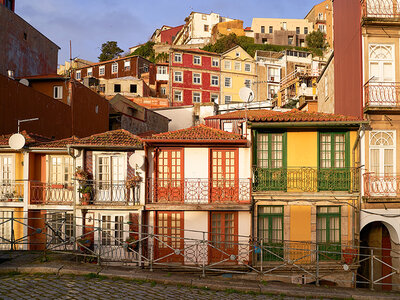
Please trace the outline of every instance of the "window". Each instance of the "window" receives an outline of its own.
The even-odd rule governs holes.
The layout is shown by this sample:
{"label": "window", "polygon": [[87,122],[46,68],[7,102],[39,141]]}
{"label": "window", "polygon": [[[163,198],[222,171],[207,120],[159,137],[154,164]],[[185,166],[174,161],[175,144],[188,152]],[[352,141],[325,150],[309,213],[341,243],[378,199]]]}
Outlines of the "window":
{"label": "window", "polygon": [[224,86],[230,88],[231,86],[231,78],[229,77],[225,77],[225,79]]}
{"label": "window", "polygon": [[220,262],[221,256],[221,252],[230,255],[238,255],[237,242],[237,236],[238,216],[237,212],[211,212],[211,230],[210,237],[213,247],[210,247],[210,251],[211,261],[215,259]]}
{"label": "window", "polygon": [[251,64],[247,63],[245,65],[245,71],[247,72],[251,72]]}
{"label": "window", "polygon": [[224,64],[224,68],[228,70],[232,69],[231,68],[231,62],[229,61],[225,61]]}
{"label": "window", "polygon": [[167,66],[158,66],[157,69],[157,74],[168,74],[167,71]]}
{"label": "window", "polygon": [[114,92],[116,93],[120,93],[121,91],[121,84],[114,84]]}
{"label": "window", "polygon": [[322,33],[326,33],[326,28],[324,24],[319,24],[318,26],[318,30],[322,32]]}
{"label": "window", "polygon": [[73,170],[73,161],[71,157],[67,156],[53,156],[53,155],[48,157],[49,167],[48,179],[50,183],[55,184],[72,184]]}
{"label": "window", "polygon": [[238,168],[238,150],[231,149],[227,150],[211,150],[211,176],[212,180],[211,189],[211,198],[212,202],[234,201],[239,199],[235,199],[235,192],[233,189],[235,186],[235,182],[237,178]]}
{"label": "window", "polygon": [[304,34],[308,34],[308,27],[304,27]]}
{"label": "window", "polygon": [[216,94],[211,94],[211,102],[216,103],[218,103],[219,96]]}
{"label": "window", "polygon": [[13,0],[6,0],[4,4],[6,8],[10,9],[8,10],[13,10]]}
{"label": "window", "polygon": [[51,212],[46,215],[46,220],[50,230],[48,230],[47,241],[49,244],[54,245],[60,244],[60,248],[61,247],[65,248],[73,235],[73,213],[55,212]]}
{"label": "window", "polygon": [[0,235],[4,240],[1,241],[3,241],[0,245],[0,249],[3,250],[10,250],[10,245],[4,242],[5,239],[6,240],[11,241],[12,236],[11,233],[11,225],[12,221],[8,221],[13,217],[13,212],[9,211],[0,211],[0,218],[1,222],[0,227]]}
{"label": "window", "polygon": [[258,239],[262,241],[263,247],[267,248],[270,251],[264,251],[263,256],[263,260],[270,261],[283,260],[283,256],[284,254],[283,250],[284,232],[284,213],[283,215],[284,207],[282,206],[258,206]]}
{"label": "window", "polygon": [[207,15],[202,14],[204,15],[202,15],[202,20],[207,20]]}
{"label": "window", "polygon": [[339,206],[318,206],[317,209],[317,242],[319,246],[320,256],[320,260],[326,260],[333,259],[337,260],[341,259],[341,210]]}
{"label": "window", "polygon": [[196,84],[201,84],[201,74],[195,73],[193,73],[193,83]]}
{"label": "window", "polygon": [[214,75],[212,75],[211,78],[211,86],[218,86],[219,84],[219,77]]}
{"label": "window", "polygon": [[204,25],[204,31],[207,32],[209,31],[209,25]]}
{"label": "window", "polygon": [[318,20],[323,20],[324,19],[323,14],[324,13],[318,13]]}
{"label": "window", "polygon": [[172,260],[176,259],[180,259],[181,255],[171,255],[171,249],[183,249],[184,245],[184,239],[183,241],[184,231],[183,232],[184,227],[183,212],[157,212],[157,224],[156,231],[159,240],[156,245],[157,247],[159,257],[167,257]]}
{"label": "window", "polygon": [[161,87],[160,90],[161,95],[166,95],[166,87]]}
{"label": "window", "polygon": [[193,64],[197,65],[201,65],[201,57],[199,56],[193,56]]}
{"label": "window", "polygon": [[261,33],[265,33],[265,26],[261,26]]}
{"label": "window", "polygon": [[233,132],[233,126],[232,122],[226,122],[224,123],[223,124],[223,130],[227,132]]}
{"label": "window", "polygon": [[234,66],[235,70],[241,71],[239,70],[241,70],[241,63],[239,62],[235,62]]}
{"label": "window", "polygon": [[130,60],[125,60],[124,63],[124,69],[125,71],[129,71],[130,70],[130,66],[131,64]]}
{"label": "window", "polygon": [[96,187],[98,195],[98,201],[117,201],[121,201],[125,200],[125,195],[123,190],[115,190],[116,184],[120,184],[125,179],[126,173],[125,175],[126,168],[124,168],[124,160],[123,156],[119,155],[98,155],[96,158],[96,166],[95,179],[97,182],[98,187]]}
{"label": "window", "polygon": [[247,79],[245,81],[245,85],[247,88],[251,88],[251,80]]}
{"label": "window", "polygon": [[296,27],[296,34],[300,34],[300,27]]}
{"label": "window", "polygon": [[116,62],[112,64],[112,74],[118,73],[118,62],[117,64]]}
{"label": "window", "polygon": [[23,34],[24,40],[27,40],[27,33],[25,31]]}
{"label": "window", "polygon": [[[396,135],[396,131],[371,131],[370,134],[369,144],[370,152],[370,164],[369,168],[371,172],[378,176],[386,176],[390,177],[395,173],[396,151],[396,144],[395,139]],[[386,186],[390,186],[389,181]]]}
{"label": "window", "polygon": [[182,61],[182,54],[180,53],[175,53],[174,56],[174,61],[178,63],[181,63]]}
{"label": "window", "polygon": [[219,65],[219,60],[214,58],[212,60],[212,66],[214,67],[218,67]]}
{"label": "window", "polygon": [[201,93],[197,92],[193,92],[193,103],[201,103]]}
{"label": "window", "polygon": [[236,57],[240,57],[240,52],[236,52],[235,55]]}
{"label": "window", "polygon": [[76,70],[76,75],[75,76],[76,80],[80,80],[81,78],[81,70],[77,71]]}
{"label": "window", "polygon": [[62,99],[63,97],[63,87],[61,86],[54,86],[53,91],[53,98],[56,99]]}
{"label": "window", "polygon": [[131,84],[130,87],[130,93],[137,93],[137,85],[135,84]]}
{"label": "window", "polygon": [[273,32],[273,26],[269,26],[269,33],[272,34]]}
{"label": "window", "polygon": [[177,82],[183,82],[182,72],[178,71],[175,71],[174,74],[174,81]]}
{"label": "window", "polygon": [[182,91],[174,91],[174,101],[177,102],[182,102]]}
{"label": "window", "polygon": [[144,64],[146,65],[143,65],[143,72],[145,73],[149,72],[149,68],[148,65]]}
{"label": "window", "polygon": [[225,95],[225,104],[227,104],[231,103],[231,101],[232,97],[229,95]]}
{"label": "window", "polygon": [[105,74],[105,66],[100,66],[99,69],[99,74],[100,76],[104,76]]}
{"label": "window", "polygon": [[[159,193],[158,200],[165,202],[176,200],[183,201],[182,195],[183,181],[182,183],[183,173],[183,150],[179,149],[174,150],[162,150],[158,152],[157,163],[158,168],[157,173],[157,189]],[[171,198],[170,195],[176,195]]]}
{"label": "window", "polygon": [[9,155],[0,155],[0,181],[1,181],[5,182],[14,180],[14,161],[13,156]]}
{"label": "window", "polygon": [[293,43],[294,39],[293,36],[288,36],[288,45],[293,45]]}
{"label": "window", "polygon": [[[370,82],[394,82],[395,74],[394,65],[394,45],[376,44],[369,44],[369,77],[372,78]],[[385,96],[390,98],[390,103],[396,100],[394,96]]]}
{"label": "window", "polygon": [[103,215],[101,219],[101,244],[104,246],[109,246],[113,245],[118,246],[122,245],[124,242],[124,220],[123,216],[119,216]]}
{"label": "window", "polygon": [[89,77],[93,76],[93,68],[91,67],[92,68],[88,68],[87,71],[87,76]]}
{"label": "window", "polygon": [[287,30],[287,22],[283,22],[282,25],[283,30]]}
{"label": "window", "polygon": [[105,84],[100,84],[99,87],[99,92],[101,93],[105,93]]}
{"label": "window", "polygon": [[278,68],[272,67],[268,67],[268,81],[275,82],[280,82],[280,69]]}

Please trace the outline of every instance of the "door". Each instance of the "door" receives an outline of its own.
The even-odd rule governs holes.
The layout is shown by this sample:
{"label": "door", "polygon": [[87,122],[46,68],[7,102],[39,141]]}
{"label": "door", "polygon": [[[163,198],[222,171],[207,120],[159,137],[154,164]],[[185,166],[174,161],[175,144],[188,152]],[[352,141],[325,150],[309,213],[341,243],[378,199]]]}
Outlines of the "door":
{"label": "door", "polygon": [[49,173],[47,187],[44,191],[46,195],[46,201],[56,203],[69,202],[73,202],[73,187],[72,183],[73,165],[73,161],[71,157],[67,156],[49,156],[48,160],[49,164]]}
{"label": "door", "polygon": [[393,131],[372,131],[370,134],[370,167],[369,182],[367,182],[367,187],[371,196],[396,196],[397,192],[397,180],[395,172],[396,152],[395,136],[397,132]]}
{"label": "door", "polygon": [[237,263],[236,257],[233,261],[230,259],[232,255],[237,256],[238,254],[238,238],[237,234],[238,230],[238,212],[211,212],[211,221],[210,240],[211,244],[209,253],[211,262],[224,262]]}
{"label": "door", "polygon": [[97,156],[97,172],[96,181],[94,185],[95,193],[95,202],[110,202],[115,203],[122,202],[126,200],[126,196],[124,180],[125,178],[124,157],[116,155],[111,155],[107,156]]}
{"label": "door", "polygon": [[94,240],[95,245],[94,249],[96,253],[100,253],[103,260],[114,261],[120,261],[124,259],[133,259],[134,254],[128,251],[126,244],[129,232],[128,231],[129,228],[123,215],[101,215],[101,222],[100,226],[101,230],[100,235],[101,243],[97,245],[97,239]]}
{"label": "door", "polygon": [[212,167],[211,168],[211,203],[226,202],[236,202],[239,200],[238,189],[239,182],[238,181],[238,149],[233,149],[229,150],[211,150]]}
{"label": "door", "polygon": [[16,195],[15,194],[16,190],[15,187],[15,183],[13,171],[13,157],[8,155],[1,155],[0,158],[0,201],[7,201],[10,199],[15,199]]}
{"label": "door", "polygon": [[256,152],[254,156],[256,159],[256,165],[254,169],[254,187],[257,191],[286,190],[287,188],[286,150],[286,135],[283,133],[256,133]]}
{"label": "door", "polygon": [[184,262],[184,251],[183,253],[184,245],[184,212],[156,212],[156,228],[155,230],[156,234],[154,242],[155,248],[155,256],[156,262]]}
{"label": "door", "polygon": [[179,149],[165,150],[163,149],[158,152],[157,167],[157,171],[155,185],[155,189],[156,193],[155,198],[156,202],[184,202],[184,195],[183,191],[184,187],[183,174],[183,150]]}

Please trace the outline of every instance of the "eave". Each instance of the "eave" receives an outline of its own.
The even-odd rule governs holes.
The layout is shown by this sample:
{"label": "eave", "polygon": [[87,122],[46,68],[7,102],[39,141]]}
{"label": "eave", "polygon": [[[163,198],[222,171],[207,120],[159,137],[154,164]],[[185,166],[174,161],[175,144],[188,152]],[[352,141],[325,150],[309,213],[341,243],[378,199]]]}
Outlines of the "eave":
{"label": "eave", "polygon": [[368,124],[368,121],[338,121],[332,122],[324,121],[326,122],[320,121],[315,122],[249,122],[249,127],[254,129],[261,128],[273,128],[278,129],[278,128],[282,129],[293,128],[357,128],[364,124]]}
{"label": "eave", "polygon": [[145,139],[144,141],[148,144],[154,146],[160,145],[165,146],[188,146],[193,147],[197,145],[206,146],[221,146],[221,145],[225,146],[229,145],[234,146],[247,146],[247,140],[182,140],[164,139],[166,140],[158,139]]}

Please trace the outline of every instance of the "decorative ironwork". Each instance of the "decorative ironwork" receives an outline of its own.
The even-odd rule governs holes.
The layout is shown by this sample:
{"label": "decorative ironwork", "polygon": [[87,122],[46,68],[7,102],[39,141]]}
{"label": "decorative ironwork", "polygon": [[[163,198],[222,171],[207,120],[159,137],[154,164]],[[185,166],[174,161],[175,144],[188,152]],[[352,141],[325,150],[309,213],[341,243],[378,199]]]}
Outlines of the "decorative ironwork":
{"label": "decorative ironwork", "polygon": [[379,197],[396,198],[400,197],[400,176],[396,175],[384,175],[372,173],[363,173],[364,181],[364,193],[366,197]]}
{"label": "decorative ironwork", "polygon": [[146,181],[146,185],[148,190],[147,197],[147,203],[175,203],[198,204],[204,204],[215,203],[222,204],[226,203],[230,204],[235,203],[250,203],[251,199],[251,179],[244,179],[226,180],[189,178],[181,179],[158,179],[148,178]]}
{"label": "decorative ironwork", "polygon": [[69,205],[73,203],[74,197],[74,186],[70,183],[66,184],[50,183],[30,181],[30,204],[64,204]]}
{"label": "decorative ironwork", "polygon": [[370,82],[364,85],[365,93],[365,107],[400,107],[400,84],[392,82],[393,83],[386,83]]}
{"label": "decorative ironwork", "polygon": [[362,16],[365,18],[396,18],[400,17],[400,1],[396,0],[362,0]]}
{"label": "decorative ironwork", "polygon": [[253,167],[253,174],[254,178],[253,187],[253,191],[294,191],[310,192],[325,191],[342,191],[355,192],[359,191],[359,170],[355,168],[333,169],[321,169],[308,167],[269,169],[265,168]]}
{"label": "decorative ironwork", "polygon": [[8,180],[3,180],[5,181],[0,181],[0,202],[22,202],[24,197],[24,182],[22,181]]}

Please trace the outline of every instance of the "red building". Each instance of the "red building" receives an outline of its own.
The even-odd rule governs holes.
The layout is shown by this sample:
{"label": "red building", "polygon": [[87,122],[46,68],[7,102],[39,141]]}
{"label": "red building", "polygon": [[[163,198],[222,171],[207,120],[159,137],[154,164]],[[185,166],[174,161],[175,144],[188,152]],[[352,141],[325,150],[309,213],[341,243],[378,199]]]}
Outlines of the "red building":
{"label": "red building", "polygon": [[185,25],[182,25],[161,31],[160,34],[161,39],[161,43],[164,43],[172,45],[172,43],[178,33],[183,27]]}
{"label": "red building", "polygon": [[189,49],[185,50],[179,49],[171,49],[170,54],[170,101],[172,106],[189,105],[196,103],[202,103],[214,101],[220,97],[220,54],[209,52],[197,49]]}

